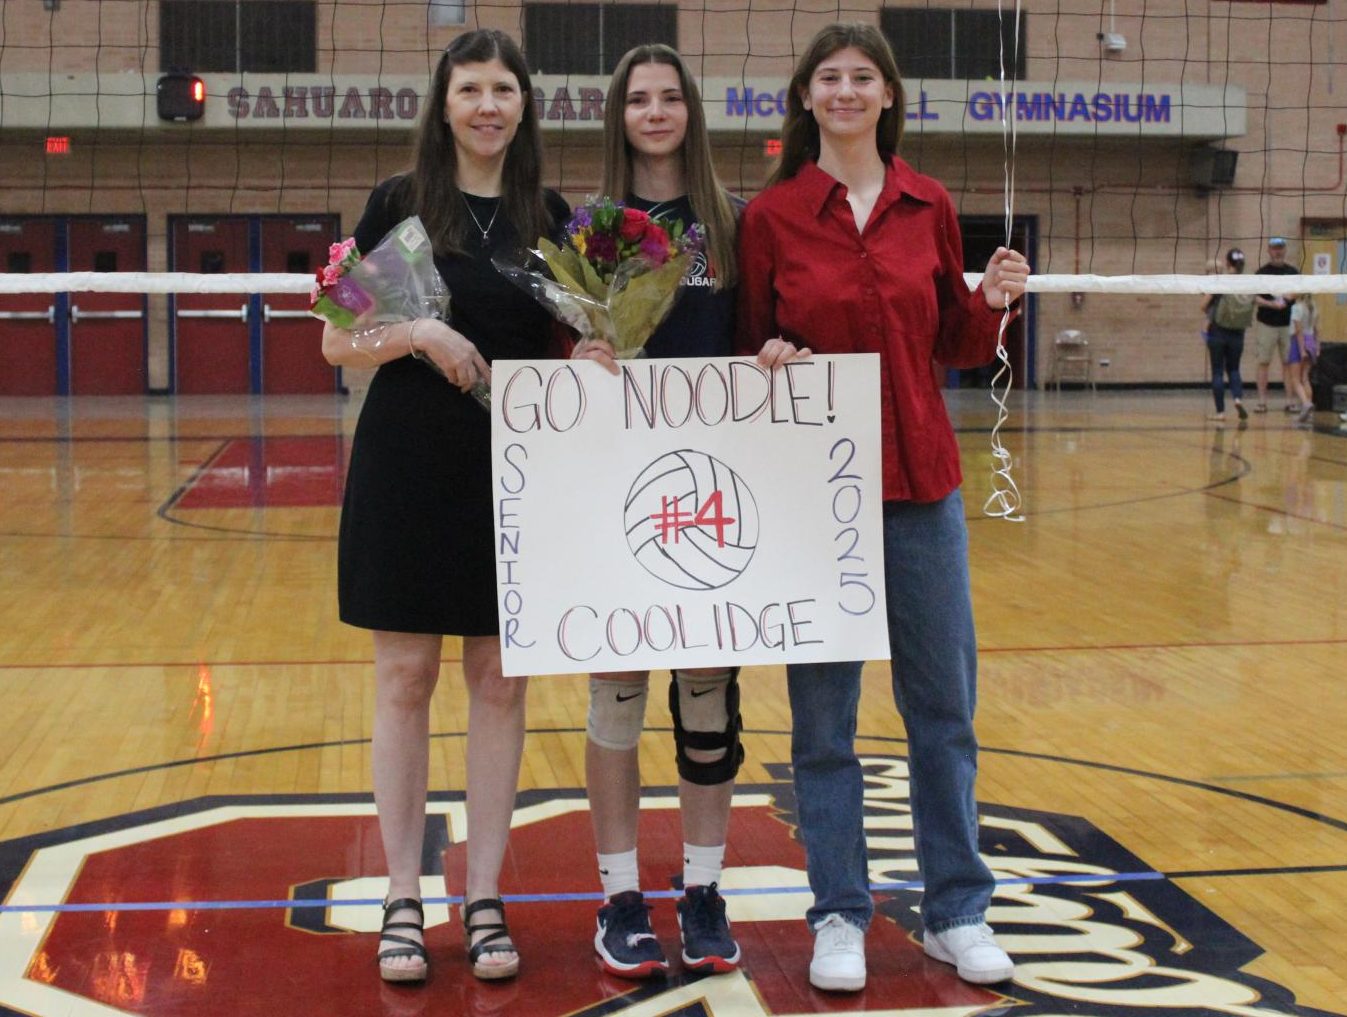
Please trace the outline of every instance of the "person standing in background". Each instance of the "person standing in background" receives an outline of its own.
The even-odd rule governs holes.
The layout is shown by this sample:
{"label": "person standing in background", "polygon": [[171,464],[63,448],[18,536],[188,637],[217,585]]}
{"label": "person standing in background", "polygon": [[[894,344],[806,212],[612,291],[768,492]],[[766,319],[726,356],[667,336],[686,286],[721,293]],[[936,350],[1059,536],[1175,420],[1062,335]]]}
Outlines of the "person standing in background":
{"label": "person standing in background", "polygon": [[[1291,301],[1284,296],[1261,294],[1256,299],[1255,349],[1257,360],[1256,380],[1258,395],[1255,413],[1267,412],[1270,367],[1274,354],[1283,367],[1283,378],[1285,387],[1285,363],[1289,349]],[[1297,270],[1286,263],[1287,241],[1279,235],[1268,240],[1267,250],[1268,260],[1256,270],[1257,275],[1282,275],[1299,274]],[[1286,412],[1296,412],[1300,407],[1288,390]]]}
{"label": "person standing in background", "polygon": [[[1219,422],[1225,420],[1225,389],[1227,378],[1233,404],[1240,420],[1247,420],[1248,413],[1242,402],[1243,388],[1240,366],[1245,340],[1245,327],[1233,327],[1240,322],[1222,315],[1222,302],[1226,302],[1225,311],[1231,311],[1231,304],[1240,303],[1240,315],[1247,313],[1246,296],[1233,294],[1208,294],[1203,299],[1201,307],[1207,318],[1207,326],[1203,333],[1209,354],[1212,392],[1215,408],[1209,419]],[[1225,263],[1231,273],[1241,274],[1245,267],[1245,256],[1239,248],[1232,248],[1226,254]],[[1230,324],[1223,324],[1217,320],[1218,316]]]}
{"label": "person standing in background", "polygon": [[1305,293],[1297,296],[1291,312],[1291,327],[1292,331],[1287,364],[1288,384],[1294,387],[1294,397],[1300,401],[1301,407],[1297,419],[1297,426],[1310,426],[1315,408],[1310,376],[1319,351],[1318,335],[1319,316],[1313,293]]}

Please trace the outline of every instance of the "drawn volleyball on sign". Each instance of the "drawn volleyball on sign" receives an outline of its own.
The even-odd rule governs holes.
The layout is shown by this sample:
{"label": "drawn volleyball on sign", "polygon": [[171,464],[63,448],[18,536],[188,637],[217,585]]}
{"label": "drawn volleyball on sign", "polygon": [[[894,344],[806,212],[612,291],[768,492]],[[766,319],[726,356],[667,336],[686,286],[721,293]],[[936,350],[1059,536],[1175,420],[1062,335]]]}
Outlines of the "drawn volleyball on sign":
{"label": "drawn volleyball on sign", "polygon": [[755,500],[746,483],[733,469],[707,453],[686,449],[666,453],[646,467],[631,485],[624,506],[625,528],[628,544],[638,563],[654,577],[674,587],[691,590],[712,590],[726,586],[744,572],[753,556],[758,541],[759,518]]}

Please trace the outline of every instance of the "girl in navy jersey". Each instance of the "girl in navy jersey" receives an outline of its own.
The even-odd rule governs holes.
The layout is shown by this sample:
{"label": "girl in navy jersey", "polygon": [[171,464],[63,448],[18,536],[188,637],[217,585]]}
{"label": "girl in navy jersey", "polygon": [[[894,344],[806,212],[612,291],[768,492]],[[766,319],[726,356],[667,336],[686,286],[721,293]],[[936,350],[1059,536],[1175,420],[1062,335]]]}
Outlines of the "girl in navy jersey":
{"label": "girl in navy jersey", "polygon": [[[663,222],[701,223],[708,239],[685,279],[683,294],[644,348],[649,357],[729,356],[734,334],[736,212],[742,203],[728,194],[715,177],[700,94],[680,55],[665,45],[645,45],[626,53],[612,76],[605,119],[604,193]],[[677,904],[684,968],[705,973],[733,970],[740,958],[717,887],[722,867],[734,779],[742,759],[736,667],[674,670],[668,692],[674,723],[684,844],[684,894]],[[595,947],[603,967],[619,976],[637,978],[663,972],[669,964],[652,930],[638,875],[637,832],[640,780],[637,744],[643,728],[649,672],[623,672],[591,675],[586,770],[600,874],[607,903],[598,912]],[[599,360],[615,371],[611,348],[602,341],[581,341],[574,355]]]}

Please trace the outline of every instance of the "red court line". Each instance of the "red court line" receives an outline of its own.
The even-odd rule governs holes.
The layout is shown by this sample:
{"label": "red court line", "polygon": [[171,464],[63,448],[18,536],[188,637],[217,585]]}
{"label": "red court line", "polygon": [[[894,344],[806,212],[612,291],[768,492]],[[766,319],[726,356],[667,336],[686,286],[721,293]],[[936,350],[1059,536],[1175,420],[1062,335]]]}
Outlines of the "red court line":
{"label": "red court line", "polygon": [[341,504],[344,486],[347,444],[341,435],[318,436],[249,437],[232,440],[198,468],[174,502],[176,509],[328,506]]}

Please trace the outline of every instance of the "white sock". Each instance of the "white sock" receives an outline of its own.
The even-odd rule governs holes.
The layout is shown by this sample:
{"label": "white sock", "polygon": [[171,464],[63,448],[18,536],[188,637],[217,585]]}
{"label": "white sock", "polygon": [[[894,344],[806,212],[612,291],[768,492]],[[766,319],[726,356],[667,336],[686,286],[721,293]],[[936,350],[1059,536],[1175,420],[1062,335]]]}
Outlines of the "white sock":
{"label": "white sock", "polygon": [[721,878],[725,848],[724,844],[713,846],[699,846],[683,842],[684,860],[683,880],[685,888],[695,886],[708,886],[713,883],[718,883]]}
{"label": "white sock", "polygon": [[599,872],[605,897],[610,899],[620,892],[640,890],[637,850],[633,849],[626,852],[607,854],[597,854]]}

